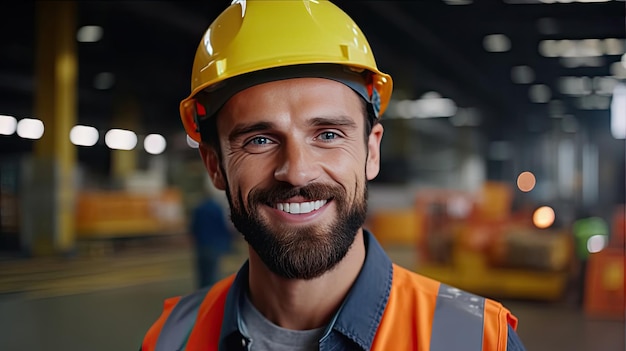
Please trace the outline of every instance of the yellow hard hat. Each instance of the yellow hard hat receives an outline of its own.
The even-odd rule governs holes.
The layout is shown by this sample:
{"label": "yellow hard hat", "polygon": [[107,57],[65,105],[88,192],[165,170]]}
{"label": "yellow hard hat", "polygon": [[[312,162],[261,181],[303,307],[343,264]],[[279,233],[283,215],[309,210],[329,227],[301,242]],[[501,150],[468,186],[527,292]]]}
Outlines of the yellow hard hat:
{"label": "yellow hard hat", "polygon": [[368,101],[375,105],[374,109],[377,116],[381,116],[387,107],[392,91],[392,80],[390,76],[378,70],[372,51],[367,40],[355,22],[344,12],[328,0],[236,0],[220,14],[206,31],[197,49],[193,65],[191,84],[191,94],[180,103],[180,111],[183,124],[188,135],[197,142],[201,141],[199,130],[199,115],[205,115],[205,107],[196,102],[196,95],[202,91],[215,89],[228,79],[252,72],[287,66],[319,64],[329,64],[340,65],[352,71],[365,73],[369,97]]}

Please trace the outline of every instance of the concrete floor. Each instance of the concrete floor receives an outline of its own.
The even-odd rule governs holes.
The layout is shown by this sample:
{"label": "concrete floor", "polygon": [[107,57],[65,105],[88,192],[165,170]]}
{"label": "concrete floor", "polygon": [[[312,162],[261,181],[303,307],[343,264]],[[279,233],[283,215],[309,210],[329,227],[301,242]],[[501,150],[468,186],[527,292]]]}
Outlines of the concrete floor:
{"label": "concrete floor", "polygon": [[[158,315],[164,298],[189,292],[193,289],[192,265],[188,247],[183,244],[160,248],[113,252],[108,248],[98,248],[99,253],[85,258],[0,261],[0,351],[84,351],[137,350],[145,332]],[[625,351],[625,326],[623,321],[596,320],[586,317],[581,310],[571,304],[521,301],[502,301],[520,320],[518,331],[528,351]],[[243,260],[243,255],[234,255],[224,261],[223,269],[225,273],[235,270]]]}

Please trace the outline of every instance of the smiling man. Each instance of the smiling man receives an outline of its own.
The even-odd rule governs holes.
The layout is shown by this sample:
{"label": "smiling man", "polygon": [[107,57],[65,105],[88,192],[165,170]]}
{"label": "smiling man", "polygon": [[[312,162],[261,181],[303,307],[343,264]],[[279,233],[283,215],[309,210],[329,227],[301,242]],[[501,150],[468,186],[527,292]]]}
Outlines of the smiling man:
{"label": "smiling man", "polygon": [[233,2],[210,26],[197,49],[192,76],[192,94],[181,103],[181,118],[189,136],[200,143],[200,155],[215,186],[227,193],[233,223],[249,245],[249,258],[237,273],[210,287],[186,296],[167,299],[163,313],[146,334],[141,350],[482,350],[524,350],[516,333],[517,319],[498,302],[455,289],[393,264],[372,234],[363,228],[367,212],[367,183],[378,175],[383,126],[378,122],[391,97],[392,78],[378,70],[368,42],[352,19],[327,0],[300,0],[284,1],[250,0]]}

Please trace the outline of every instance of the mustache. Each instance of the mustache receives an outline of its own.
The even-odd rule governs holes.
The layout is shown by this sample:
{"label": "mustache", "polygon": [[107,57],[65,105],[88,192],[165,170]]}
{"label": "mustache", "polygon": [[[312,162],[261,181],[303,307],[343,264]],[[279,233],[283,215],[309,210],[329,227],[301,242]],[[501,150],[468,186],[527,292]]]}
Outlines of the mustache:
{"label": "mustache", "polygon": [[286,200],[293,197],[300,196],[308,201],[345,197],[346,191],[342,186],[316,183],[309,184],[301,187],[294,187],[286,183],[277,183],[267,188],[258,188],[251,191],[248,198],[249,205],[257,203],[275,204]]}

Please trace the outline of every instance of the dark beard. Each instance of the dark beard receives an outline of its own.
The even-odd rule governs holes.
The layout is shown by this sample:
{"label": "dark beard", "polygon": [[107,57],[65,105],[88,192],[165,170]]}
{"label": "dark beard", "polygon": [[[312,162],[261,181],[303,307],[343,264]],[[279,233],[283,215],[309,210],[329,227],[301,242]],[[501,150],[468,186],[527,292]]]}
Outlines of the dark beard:
{"label": "dark beard", "polygon": [[226,191],[231,211],[231,219],[234,225],[270,270],[279,276],[289,279],[312,279],[318,277],[335,267],[345,256],[353,243],[357,233],[366,220],[367,210],[367,183],[362,187],[363,193],[358,193],[361,188],[357,185],[354,196],[354,203],[349,203],[347,193],[343,187],[318,184],[313,184],[299,188],[292,187],[285,183],[278,183],[269,189],[255,189],[249,194],[247,208],[254,209],[268,204],[272,205],[298,195],[308,200],[330,199],[335,203],[337,210],[337,217],[331,224],[302,227],[295,229],[280,225],[273,230],[259,215],[257,211],[249,211],[243,206],[242,191],[238,191],[236,203],[234,202],[227,184]]}

